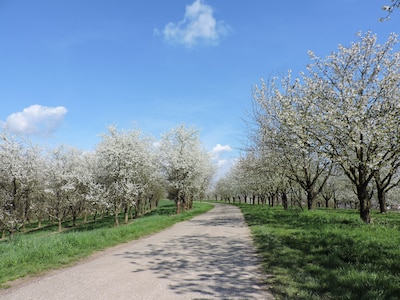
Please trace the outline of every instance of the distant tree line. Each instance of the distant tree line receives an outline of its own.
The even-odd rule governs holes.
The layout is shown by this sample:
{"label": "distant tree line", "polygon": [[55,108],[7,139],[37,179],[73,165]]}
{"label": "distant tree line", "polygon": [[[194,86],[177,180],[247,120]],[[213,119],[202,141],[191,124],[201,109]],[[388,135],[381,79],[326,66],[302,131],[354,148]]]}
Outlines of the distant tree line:
{"label": "distant tree line", "polygon": [[68,219],[75,224],[78,217],[86,219],[90,214],[95,218],[107,214],[115,216],[115,225],[119,226],[119,216],[123,214],[125,222],[142,215],[156,207],[160,198],[170,194],[177,203],[177,212],[191,208],[193,200],[202,197],[207,189],[213,173],[210,158],[200,145],[198,131],[182,125],[171,130],[158,142],[136,130],[121,131],[114,126],[109,127],[94,151],[85,152],[70,146],[62,145],[47,151],[32,143],[27,139],[4,130],[0,134],[0,237],[4,237],[8,233],[12,234],[24,227],[27,222],[36,221],[39,227],[45,219],[58,223],[59,230],[62,231],[62,222]]}

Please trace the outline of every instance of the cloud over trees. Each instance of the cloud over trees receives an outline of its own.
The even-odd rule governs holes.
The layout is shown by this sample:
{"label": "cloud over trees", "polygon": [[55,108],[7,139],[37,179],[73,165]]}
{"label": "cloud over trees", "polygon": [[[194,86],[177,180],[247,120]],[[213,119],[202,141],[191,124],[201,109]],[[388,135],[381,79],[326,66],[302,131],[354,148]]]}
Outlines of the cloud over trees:
{"label": "cloud over trees", "polygon": [[6,128],[13,132],[25,134],[30,134],[42,136],[48,136],[52,134],[61,124],[67,112],[66,108],[62,106],[53,107],[49,107],[36,104],[23,109],[21,112],[12,113],[7,117],[6,121],[0,121],[1,127]]}

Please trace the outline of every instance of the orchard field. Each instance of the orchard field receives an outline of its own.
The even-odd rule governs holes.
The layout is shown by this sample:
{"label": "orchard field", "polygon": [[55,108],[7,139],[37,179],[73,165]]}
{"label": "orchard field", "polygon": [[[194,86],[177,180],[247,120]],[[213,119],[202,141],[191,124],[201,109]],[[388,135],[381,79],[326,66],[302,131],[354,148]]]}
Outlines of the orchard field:
{"label": "orchard field", "polygon": [[239,205],[252,232],[255,243],[263,260],[263,269],[269,276],[267,281],[276,299],[399,299],[400,295],[400,213],[393,212],[383,215],[373,211],[373,224],[367,224],[362,221],[355,210],[340,209],[336,210],[328,209],[308,211],[303,211],[297,208],[285,210],[281,207],[273,207],[254,205],[243,204]]}
{"label": "orchard field", "polygon": [[[15,235],[11,238],[0,240],[0,287],[7,287],[6,282],[25,276],[40,274],[49,270],[67,266],[95,252],[160,231],[178,222],[183,221],[210,210],[213,206],[206,203],[195,202],[192,210],[175,215],[175,205],[173,201],[161,200],[158,208],[142,217],[134,220],[125,225],[117,227],[114,226],[114,215],[95,220],[78,220],[76,226],[72,226],[72,220],[66,220],[63,224],[63,232],[58,232],[58,225],[45,224],[41,229]],[[36,228],[38,224],[32,223],[31,227]]]}

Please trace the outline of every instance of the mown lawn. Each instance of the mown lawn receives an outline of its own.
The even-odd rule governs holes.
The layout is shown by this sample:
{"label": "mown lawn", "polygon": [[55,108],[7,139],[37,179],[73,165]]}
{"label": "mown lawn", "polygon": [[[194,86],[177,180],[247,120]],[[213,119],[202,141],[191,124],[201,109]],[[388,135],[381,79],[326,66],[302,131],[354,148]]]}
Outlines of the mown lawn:
{"label": "mown lawn", "polygon": [[276,299],[400,299],[400,213],[393,212],[385,215],[373,214],[374,224],[364,224],[360,219],[357,211],[349,210],[318,210],[314,211],[286,210],[280,207],[272,208],[264,206],[240,205],[252,232],[255,243],[262,255],[265,272],[270,275],[267,280]]}
{"label": "mown lawn", "polygon": [[38,274],[48,270],[62,267],[68,265],[97,251],[145,236],[162,230],[178,222],[190,219],[195,216],[210,210],[213,206],[207,203],[195,202],[192,210],[176,215],[174,201],[160,201],[160,206],[153,212],[143,217],[133,220],[131,223],[114,228],[114,217],[108,217],[67,229],[61,233],[57,233],[57,226],[51,226],[24,234],[20,234],[6,240],[0,241],[0,288],[7,287],[7,282],[24,276]]}

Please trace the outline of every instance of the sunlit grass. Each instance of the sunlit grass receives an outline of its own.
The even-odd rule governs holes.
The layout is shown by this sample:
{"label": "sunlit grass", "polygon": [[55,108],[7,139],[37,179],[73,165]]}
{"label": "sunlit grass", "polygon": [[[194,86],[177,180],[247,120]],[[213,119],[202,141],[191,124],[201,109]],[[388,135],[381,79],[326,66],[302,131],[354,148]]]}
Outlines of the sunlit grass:
{"label": "sunlit grass", "polygon": [[256,244],[263,258],[265,272],[273,275],[267,280],[277,299],[400,299],[400,213],[390,213],[386,215],[374,214],[374,224],[366,224],[361,221],[357,211],[347,210],[319,210],[315,211],[285,210],[281,208],[275,208],[246,205],[240,205],[242,210],[251,229]]}
{"label": "sunlit grass", "polygon": [[49,228],[37,231],[33,234],[23,234],[17,235],[11,239],[0,242],[0,286],[8,281],[28,275],[33,274],[37,274],[48,270],[65,266],[72,263],[97,251],[148,235],[162,230],[178,222],[183,221],[210,210],[213,206],[206,203],[195,202],[193,210],[176,215],[175,210],[174,203],[170,201],[163,201],[158,209],[147,216],[139,218],[127,225],[122,225],[116,228],[113,227],[113,217],[103,219],[67,230],[62,233],[56,233],[57,228],[54,226],[54,232],[49,232]]}

